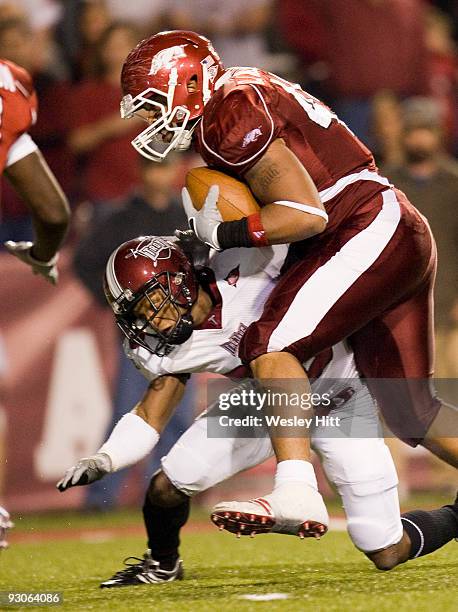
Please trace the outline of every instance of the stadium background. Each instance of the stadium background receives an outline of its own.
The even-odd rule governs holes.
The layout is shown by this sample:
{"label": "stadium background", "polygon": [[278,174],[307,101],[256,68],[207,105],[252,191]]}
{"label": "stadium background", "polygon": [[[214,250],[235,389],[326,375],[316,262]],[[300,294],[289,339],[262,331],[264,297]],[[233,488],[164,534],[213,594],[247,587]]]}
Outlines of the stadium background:
{"label": "stadium background", "polygon": [[[61,255],[61,279],[55,291],[5,252],[0,252],[0,499],[13,513],[62,508],[109,508],[140,503],[152,464],[133,468],[105,499],[105,488],[91,498],[84,487],[60,495],[53,485],[75,460],[96,450],[105,437],[117,401],[129,395],[130,388],[140,389],[137,374],[119,359],[119,339],[110,315],[97,292],[98,278],[88,278],[82,269],[91,269],[91,255],[103,256],[99,241],[92,237],[109,222],[116,228],[116,215],[138,197],[178,224],[177,193],[187,167],[202,163],[193,153],[151,170],[129,145],[136,126],[122,125],[116,116],[120,93],[117,83],[122,58],[138,39],[160,29],[194,29],[210,36],[226,65],[258,65],[295,81],[330,104],[363,141],[372,147],[382,168],[405,177],[405,190],[412,184],[416,195],[411,200],[430,217],[430,205],[440,252],[437,310],[438,376],[457,377],[458,337],[457,263],[458,131],[456,27],[457,3],[416,0],[300,0],[252,1],[249,8],[237,0],[221,3],[210,0],[154,2],[26,0],[0,3],[0,56],[26,66],[34,76],[40,102],[38,120],[32,134],[70,198],[74,215],[71,232]],[[450,491],[453,487],[452,473],[420,450],[412,451],[394,441],[392,447],[401,477],[401,492],[404,497],[413,491]],[[415,173],[402,146],[406,129],[440,131],[442,148],[434,158],[446,178],[439,182],[428,176],[409,181]],[[3,180],[0,235],[2,240],[31,237],[28,213]],[[224,497],[246,490],[250,495],[263,492],[272,473],[269,464],[226,485]],[[200,377],[184,406],[189,420],[204,407],[205,377]],[[204,506],[221,495],[221,490],[202,497]],[[321,477],[327,497],[334,495]],[[155,227],[148,226],[144,232],[155,233]]]}

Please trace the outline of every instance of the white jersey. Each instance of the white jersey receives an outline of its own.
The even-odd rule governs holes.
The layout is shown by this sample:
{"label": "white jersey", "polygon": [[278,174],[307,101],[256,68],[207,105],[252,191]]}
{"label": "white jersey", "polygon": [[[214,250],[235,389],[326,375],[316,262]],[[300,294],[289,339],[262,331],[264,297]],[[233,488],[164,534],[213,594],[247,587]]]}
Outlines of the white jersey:
{"label": "white jersey", "polygon": [[238,349],[242,336],[249,325],[260,317],[265,302],[274,286],[287,253],[287,245],[276,245],[259,249],[232,248],[222,252],[213,252],[208,266],[210,275],[214,275],[214,282],[211,290],[216,304],[206,321],[194,330],[190,338],[184,343],[173,348],[168,355],[160,357],[149,352],[143,347],[130,348],[128,341],[124,342],[127,355],[148,380],[153,380],[161,375],[187,373],[205,372],[223,374],[229,374],[243,365],[238,356]]}
{"label": "white jersey", "polygon": [[[214,276],[213,296],[217,303],[205,322],[194,330],[190,338],[184,343],[175,347],[165,356],[160,357],[139,346],[131,348],[127,339],[124,345],[126,354],[147,379],[151,381],[162,375],[205,372],[227,375],[248,376],[238,355],[238,347],[247,327],[261,316],[265,302],[275,284],[287,253],[287,245],[276,245],[259,249],[232,248],[222,252],[213,252],[209,265],[209,270]],[[327,378],[354,378],[358,376],[352,352],[342,341],[327,352],[328,356],[317,374]],[[306,370],[313,363],[313,359],[305,364]]]}

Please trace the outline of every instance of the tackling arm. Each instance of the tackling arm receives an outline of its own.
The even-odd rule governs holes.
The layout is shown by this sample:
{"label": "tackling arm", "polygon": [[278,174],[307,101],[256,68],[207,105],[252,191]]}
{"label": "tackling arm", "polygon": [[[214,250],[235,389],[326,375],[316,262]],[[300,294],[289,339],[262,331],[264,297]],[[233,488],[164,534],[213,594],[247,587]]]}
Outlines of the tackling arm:
{"label": "tackling arm", "polygon": [[155,379],[150,385],[143,398],[134,408],[131,412],[123,416],[114,428],[108,439],[100,448],[95,455],[81,459],[73,466],[67,470],[64,476],[56,485],[61,492],[73,486],[89,484],[103,477],[108,473],[115,472],[134,464],[146,457],[153,449],[157,443],[161,433],[183,396],[187,375],[166,375]]}

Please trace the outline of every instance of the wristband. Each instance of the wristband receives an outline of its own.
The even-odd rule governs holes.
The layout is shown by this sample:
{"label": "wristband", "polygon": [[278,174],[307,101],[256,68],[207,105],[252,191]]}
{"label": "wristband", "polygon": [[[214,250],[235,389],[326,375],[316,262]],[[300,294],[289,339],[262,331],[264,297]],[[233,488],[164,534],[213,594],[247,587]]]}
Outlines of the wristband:
{"label": "wristband", "polygon": [[221,222],[217,227],[217,239],[221,250],[238,247],[251,247],[252,245],[248,230],[247,218],[243,218],[235,221]]}
{"label": "wristband", "polygon": [[247,222],[249,235],[252,242],[252,246],[257,247],[264,247],[269,245],[265,230],[261,218],[261,214],[262,213],[258,212],[247,217]]}
{"label": "wristband", "polygon": [[112,471],[115,472],[136,463],[145,457],[153,450],[159,439],[159,433],[138,415],[131,413],[126,413],[115,426],[108,439],[96,453],[105,453],[110,458],[112,465]]}
{"label": "wristband", "polygon": [[263,247],[269,245],[264,228],[262,224],[260,213],[259,212],[235,221],[223,222],[218,225],[217,230],[217,235],[218,243],[221,249],[240,247],[248,248],[253,247]]}

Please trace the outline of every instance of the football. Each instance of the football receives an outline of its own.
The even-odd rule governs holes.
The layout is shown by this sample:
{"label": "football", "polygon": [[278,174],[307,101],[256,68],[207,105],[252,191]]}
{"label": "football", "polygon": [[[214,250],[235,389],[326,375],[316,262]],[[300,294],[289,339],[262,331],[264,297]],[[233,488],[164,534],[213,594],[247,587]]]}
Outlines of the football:
{"label": "football", "polygon": [[198,211],[202,207],[209,189],[213,185],[219,185],[219,198],[217,204],[220,213],[224,221],[235,221],[257,212],[261,209],[248,186],[242,182],[222,172],[211,169],[207,167],[197,167],[192,169],[187,173],[185,183],[194,206]]}

